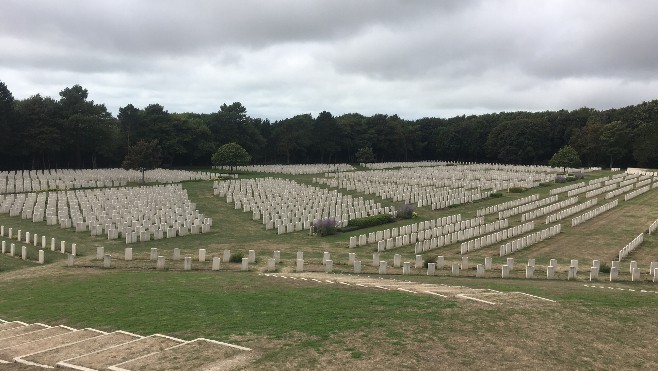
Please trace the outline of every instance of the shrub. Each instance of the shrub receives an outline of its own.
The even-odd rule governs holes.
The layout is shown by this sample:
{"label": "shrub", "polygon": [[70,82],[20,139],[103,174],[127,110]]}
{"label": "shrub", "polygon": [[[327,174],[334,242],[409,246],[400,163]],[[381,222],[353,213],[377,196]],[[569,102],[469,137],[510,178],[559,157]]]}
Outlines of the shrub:
{"label": "shrub", "polygon": [[348,227],[366,228],[369,227],[381,225],[393,222],[394,220],[393,216],[389,214],[380,214],[378,215],[370,216],[362,218],[353,219],[348,222]]}
{"label": "shrub", "polygon": [[414,211],[415,209],[413,205],[409,204],[405,204],[400,207],[399,208],[397,212],[397,217],[401,219],[411,219],[414,215]]}
{"label": "shrub", "polygon": [[512,187],[510,188],[509,189],[509,193],[521,193],[527,191],[527,188],[523,187]]}
{"label": "shrub", "polygon": [[567,180],[566,176],[564,175],[556,175],[555,178],[555,183],[565,183]]}
{"label": "shrub", "polygon": [[229,262],[236,263],[241,263],[244,257],[243,253],[240,252],[231,254],[229,261]]}
{"label": "shrub", "polygon": [[502,192],[494,192],[490,193],[489,197],[494,198],[500,198],[504,195],[503,194]]}
{"label": "shrub", "polygon": [[609,266],[605,263],[600,263],[599,268],[599,272],[602,273],[610,273],[610,266]]}
{"label": "shrub", "polygon": [[319,236],[325,236],[332,235],[337,233],[337,221],[332,218],[322,219],[314,222],[313,226],[315,234]]}
{"label": "shrub", "polygon": [[576,180],[580,180],[584,178],[584,174],[582,172],[578,172],[573,175],[574,176]]}

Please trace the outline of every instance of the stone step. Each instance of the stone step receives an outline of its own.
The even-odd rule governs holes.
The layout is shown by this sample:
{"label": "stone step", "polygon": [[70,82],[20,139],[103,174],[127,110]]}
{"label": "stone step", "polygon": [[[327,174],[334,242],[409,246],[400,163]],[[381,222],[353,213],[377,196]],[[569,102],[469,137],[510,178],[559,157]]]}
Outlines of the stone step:
{"label": "stone step", "polygon": [[125,362],[132,359],[164,350],[173,346],[185,343],[183,340],[163,335],[157,334],[128,342],[101,350],[86,354],[75,358],[67,359],[63,361],[57,362],[57,367],[81,370],[97,370],[106,369],[113,365]]}
{"label": "stone step", "polygon": [[30,332],[22,335],[18,335],[7,339],[0,343],[0,359],[7,361],[11,361],[16,355],[10,352],[5,351],[6,348],[15,347],[19,347],[22,345],[42,339],[64,334],[76,330],[71,328],[63,326],[57,326],[41,330]]}
{"label": "stone step", "polygon": [[0,339],[2,343],[5,343],[6,339],[36,331],[42,330],[51,327],[46,325],[38,323],[25,325],[1,331],[0,332]]}
{"label": "stone step", "polygon": [[134,370],[147,371],[163,370],[172,368],[175,365],[178,369],[185,370],[225,370],[237,368],[244,368],[251,359],[251,349],[206,339],[200,338],[157,352],[153,353],[109,367],[110,370],[117,371],[130,371]]}
{"label": "stone step", "polygon": [[2,333],[2,331],[19,327],[26,326],[27,324],[22,322],[16,321],[12,322],[7,322],[0,324],[0,333]]}
{"label": "stone step", "polygon": [[[15,361],[23,363],[37,365],[48,368],[53,368],[60,361],[77,357],[93,352],[111,347],[142,338],[142,336],[122,331],[117,331],[110,333],[104,333],[100,335],[64,345],[23,356]],[[98,331],[91,329],[86,329],[90,331]]]}
{"label": "stone step", "polygon": [[0,350],[0,359],[10,359],[16,362],[27,364],[31,364],[28,361],[24,360],[34,353],[42,352],[46,350],[55,348],[105,334],[106,333],[91,329],[85,329],[81,330],[75,330],[71,332],[60,335],[50,337],[37,340],[27,343],[18,345],[14,345]]}

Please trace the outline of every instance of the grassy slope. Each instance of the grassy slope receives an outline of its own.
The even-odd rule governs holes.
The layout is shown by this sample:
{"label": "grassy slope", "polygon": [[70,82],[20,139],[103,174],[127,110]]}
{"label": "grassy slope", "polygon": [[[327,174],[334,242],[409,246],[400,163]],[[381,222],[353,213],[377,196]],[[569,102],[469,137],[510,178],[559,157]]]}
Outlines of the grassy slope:
{"label": "grassy slope", "polygon": [[[0,318],[106,329],[120,329],[147,334],[157,332],[188,338],[202,336],[239,343],[256,349],[260,368],[323,368],[327,369],[416,368],[424,367],[479,368],[549,368],[658,368],[651,335],[658,330],[658,294],[642,293],[638,290],[656,291],[653,283],[634,284],[618,283],[612,287],[635,288],[635,292],[584,287],[582,282],[510,279],[506,280],[416,276],[414,280],[525,292],[558,300],[561,304],[527,308],[490,307],[405,294],[325,285],[308,285],[232,271],[179,273],[147,271],[108,271],[62,268],[61,254],[47,255],[55,264],[30,269],[34,264],[5,256],[0,257],[0,271],[16,270],[0,274]],[[192,182],[184,185],[202,212],[214,218],[213,233],[131,245],[136,255],[145,257],[152,246],[169,253],[175,247],[182,248],[184,254],[194,255],[197,248],[207,248],[212,256],[227,247],[234,251],[259,250],[259,257],[281,249],[285,266],[292,267],[295,251],[304,250],[306,259],[320,260],[323,251],[331,251],[341,265],[346,263],[349,234],[320,239],[301,233],[277,236],[212,194],[209,182]],[[593,259],[596,252],[585,249],[594,243],[610,255],[656,220],[658,194],[655,190],[620,206],[605,222],[590,221],[559,237],[517,254],[520,260],[535,253],[538,258]],[[109,253],[122,254],[125,244],[0,215],[0,224],[78,243],[79,251],[89,259],[97,246],[104,245]],[[461,212],[465,219],[475,216],[475,209],[528,194],[506,194],[503,200],[491,200],[442,211],[418,210],[421,220]],[[652,235],[631,258],[643,263],[657,259],[656,240]],[[457,244],[431,252],[456,261]],[[401,248],[383,255],[388,259],[398,252],[411,258],[414,248]],[[362,259],[370,258],[372,246],[352,250]],[[547,193],[549,188],[542,188],[531,193]],[[299,181],[309,181],[311,176],[297,177]],[[485,253],[472,257],[478,261]]]}

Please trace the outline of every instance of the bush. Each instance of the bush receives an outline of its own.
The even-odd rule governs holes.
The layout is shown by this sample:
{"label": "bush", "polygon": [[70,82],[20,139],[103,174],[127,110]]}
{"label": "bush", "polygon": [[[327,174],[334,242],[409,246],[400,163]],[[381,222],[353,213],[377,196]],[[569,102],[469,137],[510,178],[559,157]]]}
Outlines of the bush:
{"label": "bush", "polygon": [[584,178],[584,174],[582,172],[578,172],[573,175],[574,176],[576,180],[582,180]]}
{"label": "bush", "polygon": [[236,263],[241,263],[244,257],[243,253],[240,252],[238,253],[231,254],[229,261],[229,262]]}
{"label": "bush", "polygon": [[494,192],[490,193],[489,197],[494,198],[500,198],[504,195],[503,194],[502,192]]}
{"label": "bush", "polygon": [[324,236],[333,235],[337,233],[337,221],[332,218],[322,219],[314,222],[313,227],[315,234],[322,237]]}
{"label": "bush", "polygon": [[555,178],[555,183],[565,183],[567,180],[566,176],[564,175],[556,175]]}
{"label": "bush", "polygon": [[348,222],[348,227],[366,228],[369,227],[381,225],[393,222],[394,220],[393,216],[389,214],[381,214],[362,218],[353,219]]}
{"label": "bush", "polygon": [[398,209],[397,213],[397,217],[401,219],[411,219],[414,215],[414,211],[415,209],[413,205],[409,204],[404,204]]}
{"label": "bush", "polygon": [[600,263],[599,268],[599,272],[602,273],[610,273],[610,266],[609,266],[605,263]]}
{"label": "bush", "polygon": [[512,187],[510,188],[509,189],[509,193],[521,193],[527,191],[527,188],[523,187]]}

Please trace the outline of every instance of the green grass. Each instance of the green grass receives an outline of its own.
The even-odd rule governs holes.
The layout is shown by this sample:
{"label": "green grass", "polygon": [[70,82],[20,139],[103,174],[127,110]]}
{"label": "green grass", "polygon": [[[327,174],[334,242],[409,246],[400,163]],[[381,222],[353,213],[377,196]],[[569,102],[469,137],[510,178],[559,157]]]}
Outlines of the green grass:
{"label": "green grass", "polygon": [[381,292],[322,285],[294,285],[267,277],[244,273],[207,273],[171,274],[164,272],[113,272],[105,274],[59,276],[56,280],[28,279],[17,285],[13,283],[0,283],[0,313],[8,314],[11,319],[35,322],[40,321],[80,327],[93,327],[107,330],[120,329],[140,333],[162,333],[190,338],[203,336],[219,340],[228,340],[231,336],[251,334],[280,339],[291,333],[303,334],[319,344],[336,332],[357,331],[398,322],[410,323],[423,316],[444,317],[443,310],[457,306],[454,302],[437,300],[431,297],[420,297],[410,301],[408,295],[396,292]]}

